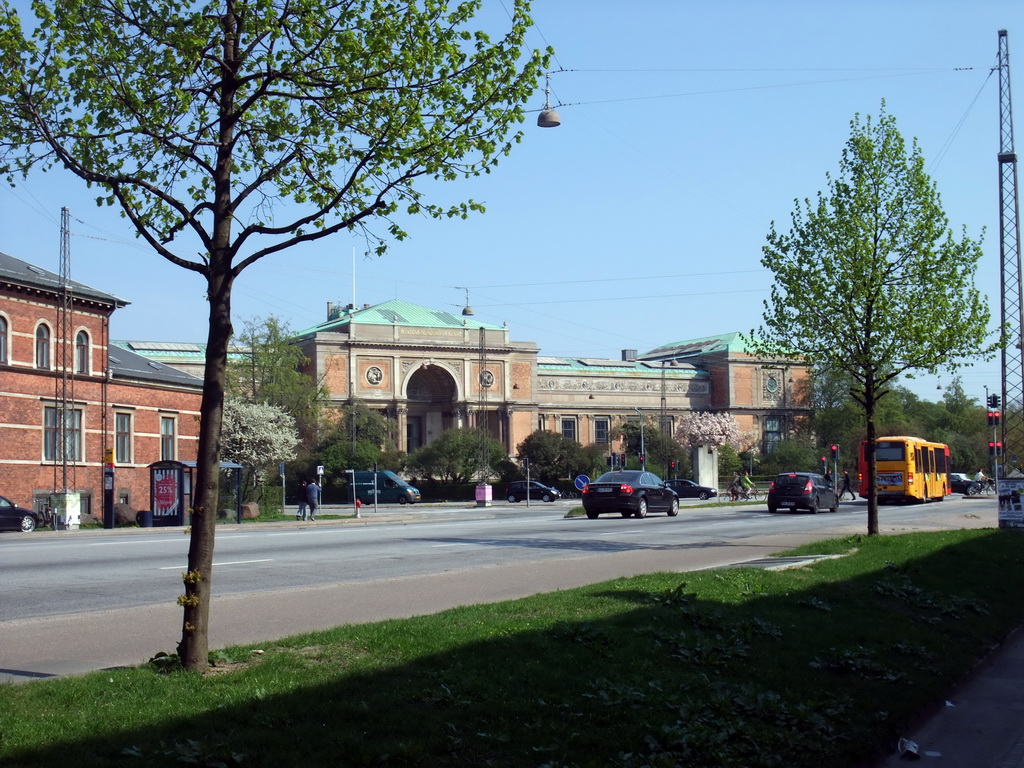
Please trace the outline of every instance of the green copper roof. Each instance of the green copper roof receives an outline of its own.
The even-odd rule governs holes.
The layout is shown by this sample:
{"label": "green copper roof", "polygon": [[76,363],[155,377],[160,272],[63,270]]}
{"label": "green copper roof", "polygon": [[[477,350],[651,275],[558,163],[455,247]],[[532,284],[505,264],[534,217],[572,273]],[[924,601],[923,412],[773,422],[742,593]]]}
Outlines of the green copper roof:
{"label": "green copper roof", "polygon": [[375,325],[399,325],[413,327],[475,329],[482,327],[489,330],[504,330],[503,327],[483,322],[473,317],[466,317],[443,310],[434,309],[395,299],[371,306],[359,308],[341,307],[336,310],[336,316],[322,323],[300,332],[296,335],[303,336],[318,332],[339,330],[351,323]]}
{"label": "green copper roof", "polygon": [[[624,361],[614,359],[572,358],[541,356],[538,360],[538,373],[592,373],[641,374],[648,376],[652,374],[662,375],[662,366],[660,362]],[[687,363],[677,367],[666,365],[664,371],[665,378],[689,378],[705,374]]]}
{"label": "green copper roof", "polygon": [[696,356],[706,354],[727,352],[732,353],[748,353],[750,339],[748,335],[740,332],[733,332],[698,339],[676,342],[664,345],[645,353],[639,357],[644,359],[657,358],[670,356],[675,357]]}

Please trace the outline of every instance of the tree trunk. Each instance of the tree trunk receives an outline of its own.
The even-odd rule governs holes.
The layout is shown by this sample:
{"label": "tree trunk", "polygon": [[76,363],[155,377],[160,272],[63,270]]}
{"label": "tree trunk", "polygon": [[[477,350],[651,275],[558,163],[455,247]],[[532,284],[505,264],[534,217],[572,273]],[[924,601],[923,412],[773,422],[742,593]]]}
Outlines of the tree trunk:
{"label": "tree trunk", "polygon": [[878,504],[877,481],[876,450],[877,436],[875,418],[875,390],[873,381],[870,377],[865,385],[865,394],[864,405],[867,431],[866,435],[865,456],[867,463],[867,499],[868,503],[867,524],[867,531],[869,536],[878,534]]}
{"label": "tree trunk", "polygon": [[232,279],[230,273],[217,275],[211,272],[208,278],[209,323],[199,435],[196,480],[192,491],[191,532],[187,571],[183,576],[185,594],[179,600],[184,609],[181,640],[178,646],[179,658],[186,669],[202,671],[208,667],[209,635],[209,622],[216,516],[219,497],[219,477],[221,429],[228,345],[232,334],[230,315],[230,291]]}

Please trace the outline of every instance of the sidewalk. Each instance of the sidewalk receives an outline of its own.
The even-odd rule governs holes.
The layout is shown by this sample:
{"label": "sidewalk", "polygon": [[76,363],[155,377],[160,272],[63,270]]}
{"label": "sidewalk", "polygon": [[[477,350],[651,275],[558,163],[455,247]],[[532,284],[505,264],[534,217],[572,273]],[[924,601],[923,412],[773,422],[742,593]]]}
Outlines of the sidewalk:
{"label": "sidewalk", "polygon": [[[929,763],[950,768],[1024,768],[1024,627],[1017,630],[979,664],[966,680],[950,693],[946,702],[903,737],[915,743],[919,763]],[[896,752],[876,764],[873,768],[898,768],[914,757],[912,753],[902,757]]]}

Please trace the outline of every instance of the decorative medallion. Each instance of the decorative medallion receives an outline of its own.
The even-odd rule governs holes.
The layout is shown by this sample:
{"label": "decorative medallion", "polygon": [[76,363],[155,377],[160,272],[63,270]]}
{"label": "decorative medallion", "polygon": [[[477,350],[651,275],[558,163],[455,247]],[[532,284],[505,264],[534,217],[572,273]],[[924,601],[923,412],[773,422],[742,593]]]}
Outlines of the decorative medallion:
{"label": "decorative medallion", "polygon": [[489,370],[484,369],[479,376],[479,382],[481,387],[486,388],[492,387],[494,383],[494,374]]}
{"label": "decorative medallion", "polygon": [[380,367],[372,366],[367,369],[365,376],[368,383],[375,386],[380,384],[383,379],[383,373]]}

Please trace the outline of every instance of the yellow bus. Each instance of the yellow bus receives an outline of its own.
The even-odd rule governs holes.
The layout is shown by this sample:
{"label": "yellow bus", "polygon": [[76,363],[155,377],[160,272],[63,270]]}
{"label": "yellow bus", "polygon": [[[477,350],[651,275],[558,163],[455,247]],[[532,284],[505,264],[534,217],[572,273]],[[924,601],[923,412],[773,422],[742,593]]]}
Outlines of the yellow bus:
{"label": "yellow bus", "polygon": [[[942,500],[950,492],[949,469],[949,449],[947,445],[907,436],[880,437],[876,441],[876,485],[879,502],[896,501],[915,501]],[[868,441],[862,441],[859,454],[859,496],[867,499],[868,491],[866,446]]]}

